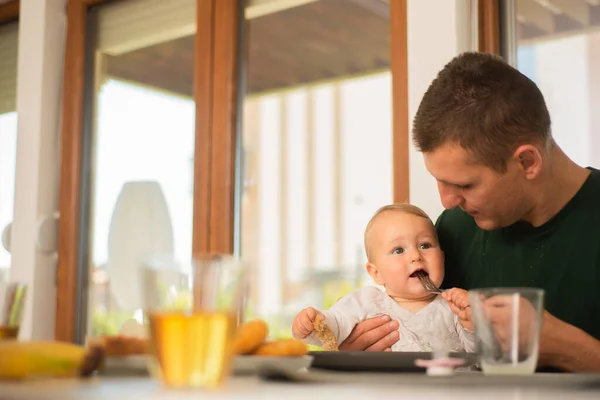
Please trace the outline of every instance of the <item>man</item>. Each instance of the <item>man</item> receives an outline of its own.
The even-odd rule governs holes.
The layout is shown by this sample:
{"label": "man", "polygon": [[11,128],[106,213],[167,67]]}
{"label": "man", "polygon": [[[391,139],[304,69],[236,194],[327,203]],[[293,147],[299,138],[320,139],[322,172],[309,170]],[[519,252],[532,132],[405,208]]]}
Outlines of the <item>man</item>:
{"label": "man", "polygon": [[[542,287],[546,292],[539,365],[569,371],[600,371],[600,171],[580,167],[567,157],[552,138],[550,117],[542,94],[532,81],[498,57],[482,53],[465,53],[456,57],[442,69],[425,94],[414,119],[413,142],[423,154],[427,170],[436,178],[442,204],[446,209],[438,219],[436,226],[446,258],[446,276],[443,287]],[[347,350],[387,350],[397,339],[397,322],[381,317],[360,323],[340,348]]]}

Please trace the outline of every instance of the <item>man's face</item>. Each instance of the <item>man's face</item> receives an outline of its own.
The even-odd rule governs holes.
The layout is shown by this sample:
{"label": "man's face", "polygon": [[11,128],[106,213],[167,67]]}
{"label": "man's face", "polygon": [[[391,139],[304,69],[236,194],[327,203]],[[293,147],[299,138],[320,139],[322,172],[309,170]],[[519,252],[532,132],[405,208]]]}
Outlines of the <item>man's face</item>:
{"label": "man's face", "polygon": [[528,194],[529,187],[517,160],[509,160],[507,164],[507,171],[501,174],[480,163],[475,162],[470,154],[460,146],[447,144],[429,153],[424,153],[426,168],[437,181],[442,204],[447,210],[458,206],[473,217],[480,228],[487,230],[491,230],[508,226],[518,221],[532,209],[533,205]]}

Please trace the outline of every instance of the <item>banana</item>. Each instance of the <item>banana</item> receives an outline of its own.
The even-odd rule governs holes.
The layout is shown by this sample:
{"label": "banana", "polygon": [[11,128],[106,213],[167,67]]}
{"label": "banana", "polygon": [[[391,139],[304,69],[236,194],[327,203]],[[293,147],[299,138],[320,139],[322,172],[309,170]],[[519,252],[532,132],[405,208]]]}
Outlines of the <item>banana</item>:
{"label": "banana", "polygon": [[104,357],[104,352],[102,348],[97,346],[84,347],[69,343],[48,341],[27,342],[11,341],[0,341],[0,379],[22,379],[34,376],[69,377],[82,376],[88,376],[100,366]]}

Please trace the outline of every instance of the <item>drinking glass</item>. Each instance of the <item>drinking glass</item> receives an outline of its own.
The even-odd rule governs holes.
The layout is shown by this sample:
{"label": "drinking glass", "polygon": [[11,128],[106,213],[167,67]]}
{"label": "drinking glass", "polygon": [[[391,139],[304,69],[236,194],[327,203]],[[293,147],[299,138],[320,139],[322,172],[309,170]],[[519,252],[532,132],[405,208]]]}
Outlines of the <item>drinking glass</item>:
{"label": "drinking glass", "polygon": [[543,303],[544,291],[536,288],[489,288],[469,291],[469,297],[472,309],[472,316],[476,334],[480,364],[484,374],[493,375],[525,375],[535,373],[538,357],[542,320],[544,308]]}
{"label": "drinking glass", "polygon": [[245,299],[247,280],[247,270],[238,258],[226,254],[195,258],[190,266],[185,268],[179,264],[157,260],[151,261],[143,268],[143,301],[149,325],[151,360],[150,370],[155,374],[168,386],[181,387],[199,387],[214,388],[220,386],[226,379],[230,373],[232,358],[232,344]]}
{"label": "drinking glass", "polygon": [[24,304],[26,297],[27,287],[25,284],[14,282],[10,282],[8,283],[0,283],[0,340],[6,340],[17,339],[21,323]]}

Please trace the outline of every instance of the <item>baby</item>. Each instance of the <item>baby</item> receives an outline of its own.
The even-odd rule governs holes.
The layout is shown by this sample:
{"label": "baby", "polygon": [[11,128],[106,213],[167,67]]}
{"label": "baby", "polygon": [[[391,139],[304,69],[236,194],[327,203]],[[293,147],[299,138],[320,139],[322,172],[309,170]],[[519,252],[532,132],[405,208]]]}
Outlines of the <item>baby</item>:
{"label": "baby", "polygon": [[426,213],[416,206],[405,204],[392,204],[379,209],[367,224],[364,235],[364,242],[367,259],[366,269],[377,285],[382,286],[386,291],[373,287],[366,287],[343,297],[328,310],[318,311],[311,307],[306,308],[297,315],[292,326],[293,336],[309,344],[322,345],[315,335],[314,328],[317,315],[321,315],[339,343],[347,338],[357,323],[372,317],[386,315],[399,322],[399,339],[392,347],[391,351],[432,351],[441,349],[451,352],[475,352],[476,346],[470,315],[468,296],[465,290],[453,288],[440,295],[430,293],[424,289],[415,273],[422,270],[438,288],[444,277],[444,254],[440,249],[434,225]]}

